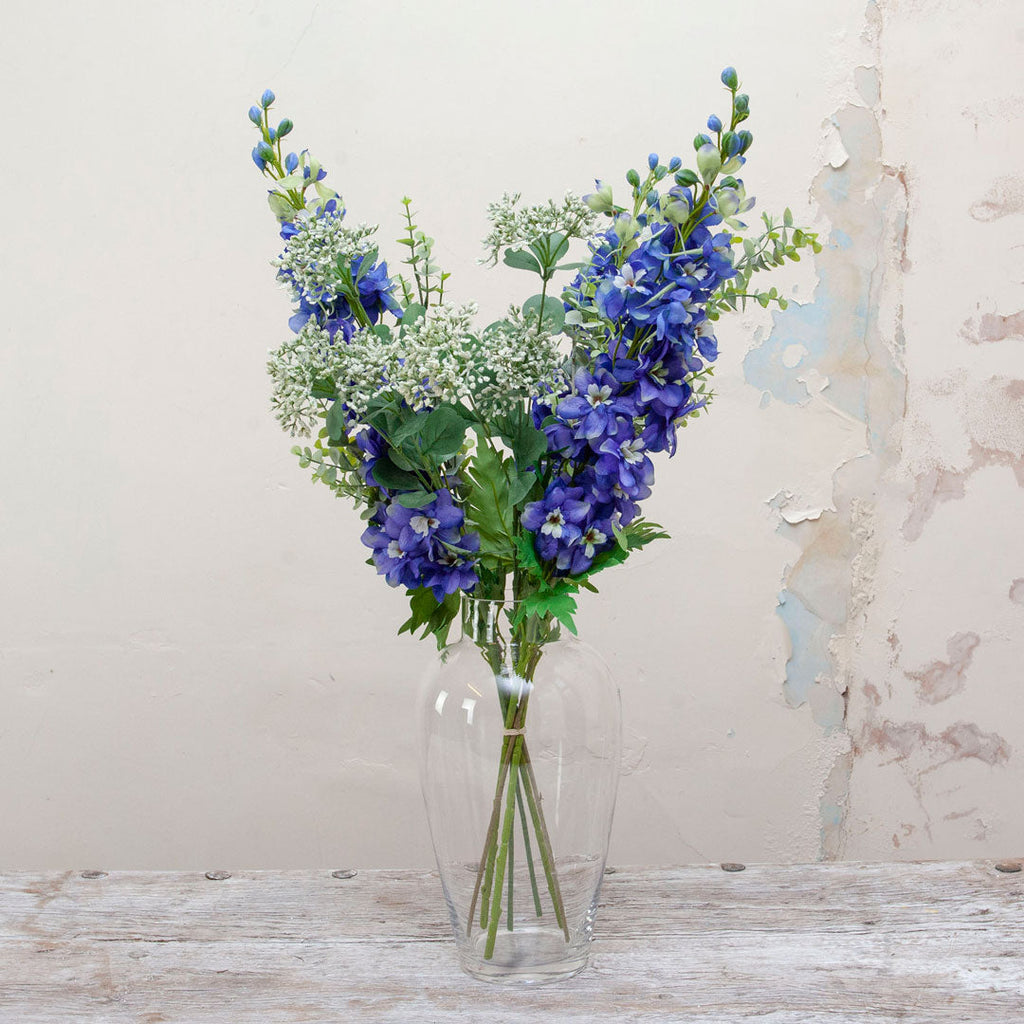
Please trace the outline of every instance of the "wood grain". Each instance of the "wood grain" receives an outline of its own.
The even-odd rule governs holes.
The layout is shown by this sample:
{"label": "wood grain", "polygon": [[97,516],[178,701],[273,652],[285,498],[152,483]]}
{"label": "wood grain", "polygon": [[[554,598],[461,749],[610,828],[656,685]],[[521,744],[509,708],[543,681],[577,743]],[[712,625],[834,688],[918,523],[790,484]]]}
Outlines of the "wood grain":
{"label": "wood grain", "polygon": [[0,1020],[5,1024],[76,1024],[83,1021],[202,1024],[364,1022],[580,1022],[584,1021],[833,1024],[942,1022],[1008,1024],[1024,1021],[1024,874],[998,871],[992,862],[751,866],[739,873],[710,866],[662,869],[619,869],[606,877],[591,966],[580,977],[554,987],[511,991],[472,980],[458,969],[436,873],[411,871],[360,871],[350,879],[333,878],[329,872],[236,872],[218,881],[199,873],[115,872],[88,879],[81,872],[0,874]]}

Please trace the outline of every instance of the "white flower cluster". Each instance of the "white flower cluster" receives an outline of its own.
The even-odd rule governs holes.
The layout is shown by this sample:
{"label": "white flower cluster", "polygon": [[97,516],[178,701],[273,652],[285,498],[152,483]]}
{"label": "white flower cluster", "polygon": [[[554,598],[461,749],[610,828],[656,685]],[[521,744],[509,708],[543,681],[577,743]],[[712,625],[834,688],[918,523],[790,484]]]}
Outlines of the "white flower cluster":
{"label": "white flower cluster", "polygon": [[396,342],[396,358],[390,370],[390,385],[414,410],[432,406],[440,402],[471,398],[481,385],[482,360],[479,340],[472,332],[472,320],[477,312],[476,304],[470,303],[462,306],[437,306],[429,317],[422,317],[406,328],[400,342]]}
{"label": "white flower cluster", "polygon": [[545,235],[556,232],[572,238],[587,238],[593,231],[597,215],[575,193],[567,192],[560,206],[552,199],[541,205],[519,207],[520,193],[505,193],[499,201],[489,204],[487,215],[493,229],[482,242],[488,252],[488,259],[482,262],[497,264],[503,248],[523,248]]}
{"label": "white flower cluster", "polygon": [[281,255],[270,262],[279,270],[278,278],[291,290],[293,299],[303,298],[315,304],[325,291],[334,294],[339,276],[337,267],[340,256],[343,265],[348,265],[355,256],[364,254],[376,248],[370,238],[377,230],[377,226],[361,224],[353,228],[344,226],[341,212],[319,216],[301,218],[297,223],[298,232],[289,238]]}
{"label": "white flower cluster", "polygon": [[271,404],[274,414],[284,429],[292,435],[310,436],[318,414],[316,402],[311,393],[317,381],[334,379],[339,373],[339,356],[343,356],[345,347],[341,339],[333,346],[329,333],[319,326],[314,318],[310,318],[298,334],[270,353],[266,368],[273,381]]}
{"label": "white flower cluster", "polygon": [[561,393],[568,386],[568,376],[564,368],[565,360],[559,349],[558,338],[539,328],[535,320],[526,321],[520,310],[513,306],[509,310],[506,319],[486,329],[483,336],[484,356],[489,378],[474,397],[475,407],[486,416],[492,416],[507,409],[510,398],[540,398]]}

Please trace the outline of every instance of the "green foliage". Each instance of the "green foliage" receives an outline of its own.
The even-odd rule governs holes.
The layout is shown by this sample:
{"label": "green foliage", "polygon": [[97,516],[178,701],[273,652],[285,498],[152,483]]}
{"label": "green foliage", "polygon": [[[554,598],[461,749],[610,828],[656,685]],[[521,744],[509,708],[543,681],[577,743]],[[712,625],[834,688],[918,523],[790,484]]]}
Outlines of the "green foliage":
{"label": "green foliage", "polygon": [[468,423],[461,413],[453,406],[445,404],[426,412],[413,413],[391,436],[390,441],[409,457],[420,460],[433,467],[438,467],[444,462],[458,454],[463,445]]}
{"label": "green foliage", "polygon": [[[424,313],[435,296],[437,304],[443,303],[444,286],[450,274],[442,271],[439,265],[434,262],[433,251],[435,240],[428,236],[413,223],[411,211],[411,198],[403,197],[402,201],[406,223],[405,227],[407,236],[396,241],[409,249],[409,256],[403,263],[411,268],[415,284],[419,310]],[[403,323],[409,323],[416,318],[415,314],[410,321],[403,318]],[[368,260],[364,265],[369,266]]]}
{"label": "green foliage", "polygon": [[577,608],[574,596],[582,589],[595,592],[597,588],[589,581],[596,573],[625,561],[629,554],[658,539],[666,539],[670,536],[657,524],[643,519],[639,519],[615,532],[616,544],[596,556],[589,571],[578,576],[549,578],[536,554],[533,535],[528,533],[517,536],[514,541],[516,562],[521,573],[529,582],[529,589],[522,597],[512,624],[517,625],[531,617],[556,619],[575,635],[576,631],[574,619]]}
{"label": "green foliage", "polygon": [[413,633],[422,627],[420,640],[430,634],[434,634],[439,650],[445,646],[452,621],[458,615],[461,599],[459,593],[446,596],[442,602],[438,602],[430,588],[419,588],[409,591],[411,615],[398,630],[399,635],[405,632]]}
{"label": "green foliage", "polygon": [[565,319],[565,313],[563,304],[560,299],[549,296],[542,296],[538,294],[530,297],[523,303],[522,310],[525,319],[539,319],[542,328],[552,334],[557,334],[561,332]]}
{"label": "green foliage", "polygon": [[521,269],[542,275],[544,270],[537,258],[528,251],[515,249],[506,249],[503,257],[503,261],[506,265],[515,269]]}
{"label": "green foliage", "polygon": [[792,212],[787,208],[784,212],[781,225],[767,213],[762,215],[764,229],[758,237],[742,239],[743,254],[735,264],[737,275],[723,284],[708,304],[708,318],[716,321],[723,311],[733,311],[746,308],[747,301],[756,301],[763,309],[775,302],[782,311],[787,308],[788,302],[775,287],[765,290],[751,288],[751,279],[755,273],[781,267],[787,262],[800,262],[800,250],[808,249],[817,254],[822,248],[817,233],[794,227]]}
{"label": "green foliage", "polygon": [[547,442],[546,435],[535,427],[529,413],[520,406],[505,415],[495,418],[492,425],[502,440],[511,450],[516,466],[523,469],[534,466],[547,450]]}
{"label": "green foliage", "polygon": [[497,568],[502,560],[511,560],[513,556],[513,532],[509,494],[509,474],[505,459],[482,439],[473,457],[464,466],[462,472],[467,485],[465,501],[466,518],[470,527],[480,534],[480,560],[491,568]]}

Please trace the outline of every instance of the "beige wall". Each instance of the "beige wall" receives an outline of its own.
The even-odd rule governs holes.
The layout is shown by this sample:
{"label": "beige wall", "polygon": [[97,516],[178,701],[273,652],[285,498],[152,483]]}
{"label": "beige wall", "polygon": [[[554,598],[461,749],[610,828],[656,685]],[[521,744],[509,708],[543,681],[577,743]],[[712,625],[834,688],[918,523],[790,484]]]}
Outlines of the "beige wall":
{"label": "beige wall", "polygon": [[610,858],[617,863],[1006,856],[1023,850],[1024,716],[1020,695],[1024,630],[1024,368],[1020,62],[1024,25],[1020,4],[842,0],[827,4],[424,4],[15,4],[0,49],[5,114],[3,323],[0,362],[0,867],[425,866],[432,859],[415,775],[412,698],[430,647],[394,637],[405,603],[365,566],[356,515],[305,480],[268,412],[263,355],[284,336],[288,302],[271,280],[276,236],[249,153],[248,107],[268,84],[345,197],[352,218],[381,222],[383,239],[398,236],[401,195],[412,195],[460,299],[478,298],[484,316],[520,296],[516,273],[476,266],[487,201],[512,188],[537,201],[641,163],[649,151],[684,154],[708,112],[722,109],[719,68],[734,63],[752,96],[754,145],[745,180],[761,206],[813,221],[831,246],[786,277],[800,303],[781,315],[750,314],[723,329],[716,404],[660,475],[647,511],[676,537],[607,574],[601,596],[584,601],[580,628],[606,655],[622,686],[628,749]]}

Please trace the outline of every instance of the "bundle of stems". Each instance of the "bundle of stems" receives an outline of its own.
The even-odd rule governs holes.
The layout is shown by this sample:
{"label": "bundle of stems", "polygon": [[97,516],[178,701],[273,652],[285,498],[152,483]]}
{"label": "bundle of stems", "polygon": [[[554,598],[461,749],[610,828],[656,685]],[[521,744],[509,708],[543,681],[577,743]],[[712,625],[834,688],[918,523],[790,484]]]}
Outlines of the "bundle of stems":
{"label": "bundle of stems", "polygon": [[526,717],[536,669],[542,655],[544,641],[553,637],[553,626],[531,618],[512,626],[511,641],[506,645],[477,642],[494,676],[504,725],[493,803],[467,921],[467,936],[471,935],[479,903],[479,927],[487,930],[484,959],[492,959],[502,916],[502,899],[505,895],[505,928],[514,931],[514,857],[517,822],[523,842],[536,917],[544,916],[531,833],[536,846],[556,922],[568,943],[570,939],[551,841],[543,811],[542,799],[525,736]]}

